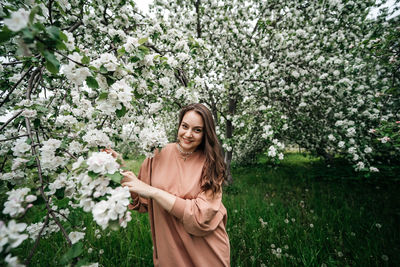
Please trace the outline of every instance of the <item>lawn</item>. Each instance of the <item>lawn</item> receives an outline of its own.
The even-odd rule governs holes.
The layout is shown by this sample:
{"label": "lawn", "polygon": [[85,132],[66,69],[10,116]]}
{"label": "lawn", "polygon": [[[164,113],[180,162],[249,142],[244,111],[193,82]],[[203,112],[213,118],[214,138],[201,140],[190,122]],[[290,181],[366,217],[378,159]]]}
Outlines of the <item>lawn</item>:
{"label": "lawn", "polygon": [[[336,159],[329,167],[319,159],[295,153],[287,154],[284,161],[278,166],[267,165],[265,158],[261,156],[256,164],[245,166],[235,166],[232,171],[235,184],[224,188],[223,202],[228,211],[228,220],[227,229],[231,245],[231,266],[398,266],[400,262],[400,199],[399,194],[400,184],[395,177],[398,169],[392,168],[367,178],[355,172],[344,160]],[[99,263],[104,266],[152,266],[152,247],[150,230],[147,215],[133,212],[133,218],[126,229],[103,231],[91,220],[91,216],[81,211],[77,211],[68,216],[72,224],[65,223],[68,232],[80,226],[86,227],[86,239],[80,259]],[[60,232],[40,241],[39,248],[32,261],[32,266],[60,266],[60,260],[67,249]],[[21,260],[26,256],[33,243],[27,241],[15,251]],[[128,161],[127,165],[137,173],[142,159]],[[38,221],[42,216],[41,211],[27,213],[29,221]]]}

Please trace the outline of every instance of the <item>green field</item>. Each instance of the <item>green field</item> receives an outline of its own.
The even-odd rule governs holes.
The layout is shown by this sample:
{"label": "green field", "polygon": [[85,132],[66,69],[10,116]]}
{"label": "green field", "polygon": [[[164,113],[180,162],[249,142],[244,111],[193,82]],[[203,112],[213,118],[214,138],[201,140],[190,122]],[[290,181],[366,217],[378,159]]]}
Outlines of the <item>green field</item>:
{"label": "green field", "polygon": [[[231,266],[398,266],[400,262],[400,195],[400,185],[396,176],[397,168],[390,168],[384,170],[372,177],[366,178],[354,172],[351,166],[337,158],[328,168],[322,160],[298,154],[288,154],[280,166],[269,166],[261,156],[257,164],[249,166],[235,166],[233,170],[234,184],[224,189],[224,203],[228,211],[228,223],[227,228],[231,244]],[[90,215],[78,211],[70,215],[71,222],[75,227],[85,226],[87,235],[84,244],[85,248],[80,258],[92,262],[98,262],[103,266],[152,266],[152,247],[150,230],[147,215],[134,212],[132,220],[126,229],[101,231],[91,219]],[[47,239],[41,240],[38,250],[32,260],[32,266],[59,266],[63,254],[68,250],[60,232]],[[28,240],[14,252],[22,260],[33,245]],[[39,211],[27,213],[29,221],[35,222],[42,216]],[[137,173],[142,159],[128,161],[128,165]],[[66,223],[67,231],[75,230]]]}

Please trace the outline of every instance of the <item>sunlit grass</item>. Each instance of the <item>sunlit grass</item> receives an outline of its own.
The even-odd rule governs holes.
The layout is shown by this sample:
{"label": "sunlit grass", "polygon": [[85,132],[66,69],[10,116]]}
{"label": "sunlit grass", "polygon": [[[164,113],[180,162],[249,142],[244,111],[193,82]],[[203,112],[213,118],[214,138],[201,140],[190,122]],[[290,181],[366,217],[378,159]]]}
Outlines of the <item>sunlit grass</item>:
{"label": "sunlit grass", "polygon": [[[328,168],[322,160],[299,154],[288,154],[283,162],[277,167],[268,165],[264,157],[260,157],[258,163],[250,166],[236,166],[233,170],[234,184],[225,188],[223,201],[228,211],[228,222],[227,229],[231,245],[231,266],[347,266],[395,266],[400,264],[400,234],[399,223],[400,209],[399,184],[395,181],[388,182],[380,177],[366,178],[356,173],[344,161],[337,159]],[[152,266],[152,248],[150,228],[147,215],[133,212],[133,218],[126,229],[101,231],[88,214],[79,211],[69,216],[74,226],[86,226],[85,252],[79,257],[90,262],[98,262],[104,266]],[[43,239],[32,261],[32,266],[59,266],[59,258],[68,250],[59,232],[47,239]],[[137,173],[143,158],[128,160],[125,165]],[[33,246],[26,241],[18,251],[21,260],[27,255],[27,251]],[[42,215],[38,212],[28,214],[29,221],[37,221]],[[73,227],[68,226],[66,230],[71,231]]]}

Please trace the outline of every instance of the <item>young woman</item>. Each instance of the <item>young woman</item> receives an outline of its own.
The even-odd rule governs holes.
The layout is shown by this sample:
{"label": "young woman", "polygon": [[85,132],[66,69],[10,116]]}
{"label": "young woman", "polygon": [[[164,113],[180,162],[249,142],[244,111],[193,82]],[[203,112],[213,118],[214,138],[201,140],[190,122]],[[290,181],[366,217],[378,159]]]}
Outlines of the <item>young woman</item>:
{"label": "young woman", "polygon": [[[215,127],[211,112],[203,104],[192,104],[183,108],[180,113],[177,142],[169,144],[151,158],[147,158],[142,165],[137,178],[134,173],[127,171],[122,172],[123,176],[122,185],[129,187],[133,201],[132,208],[142,212],[149,212],[154,247],[153,258],[155,266],[214,266],[230,266],[230,248],[228,236],[225,228],[227,220],[227,212],[221,201],[222,195],[222,190],[221,186],[226,174],[225,166],[215,131]],[[107,151],[116,156],[119,154],[109,149]]]}

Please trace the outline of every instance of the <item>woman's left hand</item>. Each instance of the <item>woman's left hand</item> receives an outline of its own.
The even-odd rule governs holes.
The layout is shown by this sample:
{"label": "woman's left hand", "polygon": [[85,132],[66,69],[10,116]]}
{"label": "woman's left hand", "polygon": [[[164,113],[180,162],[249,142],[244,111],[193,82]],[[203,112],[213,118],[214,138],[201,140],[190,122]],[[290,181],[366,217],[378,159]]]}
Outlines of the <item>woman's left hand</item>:
{"label": "woman's left hand", "polygon": [[152,187],[151,186],[139,180],[133,172],[129,171],[121,171],[123,172],[119,172],[125,177],[121,180],[122,187],[126,186],[128,187],[130,192],[133,192],[139,194],[139,195],[147,198],[151,197],[152,189],[151,191]]}

